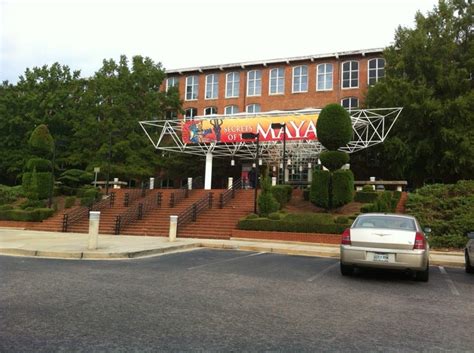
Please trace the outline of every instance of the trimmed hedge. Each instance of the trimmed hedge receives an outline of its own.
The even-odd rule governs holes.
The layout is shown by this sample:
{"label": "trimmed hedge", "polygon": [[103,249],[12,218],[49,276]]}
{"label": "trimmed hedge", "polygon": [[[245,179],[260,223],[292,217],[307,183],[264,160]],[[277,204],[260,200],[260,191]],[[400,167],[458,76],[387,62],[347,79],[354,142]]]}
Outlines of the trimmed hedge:
{"label": "trimmed hedge", "polygon": [[48,156],[53,150],[54,146],[54,141],[51,135],[47,126],[43,124],[41,124],[34,129],[29,139],[28,144],[33,150],[36,155],[44,156]]}
{"label": "trimmed hedge", "polygon": [[353,199],[354,178],[353,173],[349,170],[337,170],[332,173],[332,207],[336,208],[344,205],[352,201]]}
{"label": "trimmed hedge", "polygon": [[276,186],[272,186],[271,191],[272,194],[276,200],[280,205],[280,209],[282,208],[290,201],[293,189],[290,185],[274,185]]}
{"label": "trimmed hedge", "polygon": [[280,209],[280,205],[277,201],[273,195],[271,190],[272,188],[269,178],[266,176],[261,179],[261,185],[262,191],[258,197],[257,201],[258,207],[258,211],[261,216],[266,216],[271,213],[278,211]]}
{"label": "trimmed hedge", "polygon": [[327,150],[336,150],[341,147],[346,145],[351,140],[353,131],[350,117],[348,112],[341,106],[339,104],[333,103],[324,107],[319,115],[317,122],[317,132],[319,141]]}
{"label": "trimmed hedge", "polygon": [[315,170],[313,173],[313,179],[311,184],[310,193],[310,201],[318,207],[329,208],[329,184],[331,175],[329,171]]}
{"label": "trimmed hedge", "polygon": [[34,169],[33,172],[28,172],[23,174],[22,184],[26,195],[30,198],[35,199],[44,199],[48,198],[51,186],[52,186],[52,174],[49,172],[37,172]]}
{"label": "trimmed hedge", "polygon": [[401,192],[384,191],[383,193],[377,192],[372,193],[377,197],[373,203],[367,203],[361,207],[361,213],[378,212],[394,212],[395,210],[401,195]]}
{"label": "trimmed hedge", "polygon": [[52,165],[51,161],[43,158],[30,158],[26,164],[26,170],[30,172],[34,170],[38,172],[50,172],[52,169]]}
{"label": "trimmed hedge", "polygon": [[74,205],[76,201],[76,197],[74,196],[68,196],[70,197],[66,197],[65,202],[64,208],[66,208],[66,209],[70,208]]}
{"label": "trimmed hedge", "polygon": [[256,219],[243,219],[239,221],[238,228],[242,230],[271,231],[291,232],[308,233],[317,233],[340,234],[347,228],[347,225],[339,224],[322,224],[314,222],[296,222],[288,221],[286,218],[281,220],[271,220],[267,218],[258,218]]}
{"label": "trimmed hedge", "polygon": [[376,201],[378,197],[378,196],[377,192],[373,191],[369,192],[363,191],[357,191],[355,194],[354,201],[364,203],[372,203]]}
{"label": "trimmed hedge", "polygon": [[53,215],[54,210],[49,208],[37,208],[39,209],[28,210],[16,209],[4,210],[0,210],[0,220],[21,221],[41,221]]}
{"label": "trimmed hedge", "polygon": [[322,165],[331,171],[334,171],[339,169],[344,165],[349,162],[350,159],[348,154],[344,152],[338,151],[325,151],[321,153],[319,157],[321,161]]}

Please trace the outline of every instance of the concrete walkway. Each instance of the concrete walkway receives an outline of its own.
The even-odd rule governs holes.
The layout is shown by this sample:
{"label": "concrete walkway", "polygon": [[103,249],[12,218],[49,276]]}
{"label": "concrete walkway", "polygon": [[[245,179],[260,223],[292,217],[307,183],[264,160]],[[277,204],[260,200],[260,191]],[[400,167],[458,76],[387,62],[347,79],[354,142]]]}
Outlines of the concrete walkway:
{"label": "concrete walkway", "polygon": [[[168,238],[162,237],[100,235],[98,250],[87,250],[88,234],[45,232],[6,228],[0,228],[0,255],[27,256],[68,259],[121,259],[142,257],[172,252],[183,251],[204,247],[208,248],[240,250],[245,251],[268,252],[283,254],[306,256],[329,257],[339,258],[339,247],[336,245],[292,242],[239,239],[224,240],[179,238],[174,242],[169,242]],[[431,251],[430,258],[430,265],[463,267],[464,263],[464,257],[462,252],[447,252]]]}

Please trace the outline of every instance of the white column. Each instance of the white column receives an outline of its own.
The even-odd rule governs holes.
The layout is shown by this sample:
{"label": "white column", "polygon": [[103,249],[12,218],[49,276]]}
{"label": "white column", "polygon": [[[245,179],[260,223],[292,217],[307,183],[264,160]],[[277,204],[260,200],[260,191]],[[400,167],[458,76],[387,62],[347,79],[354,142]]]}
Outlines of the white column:
{"label": "white column", "polygon": [[402,186],[397,186],[396,189],[397,191],[402,192]]}
{"label": "white column", "polygon": [[116,189],[120,189],[120,185],[118,184],[119,178],[114,178],[114,183],[113,188]]}
{"label": "white column", "polygon": [[152,178],[151,176],[149,184],[149,189],[153,190],[154,188],[154,184],[155,178]]}
{"label": "white column", "polygon": [[89,234],[88,249],[91,250],[96,250],[98,246],[98,235],[99,231],[100,215],[100,211],[90,211],[89,224]]}
{"label": "white column", "polygon": [[287,183],[289,179],[289,170],[290,169],[286,168],[284,170],[284,182]]}
{"label": "white column", "polygon": [[176,240],[177,230],[178,216],[174,215],[170,215],[170,219],[169,236],[169,240],[170,242],[174,242]]}
{"label": "white column", "polygon": [[231,189],[233,185],[233,177],[228,177],[228,187],[226,188]]}
{"label": "white column", "polygon": [[208,152],[206,155],[205,175],[205,180],[204,189],[207,190],[211,190],[212,182],[212,165],[213,157],[212,153]]}
{"label": "white column", "polygon": [[188,190],[192,190],[192,184],[193,178],[191,177],[190,176],[187,180]]}
{"label": "white column", "polygon": [[277,178],[276,177],[272,177],[272,186],[275,186],[277,183]]}
{"label": "white column", "polygon": [[313,171],[310,167],[310,169],[308,169],[308,176],[307,178],[309,183],[313,182],[312,181],[312,177]]}

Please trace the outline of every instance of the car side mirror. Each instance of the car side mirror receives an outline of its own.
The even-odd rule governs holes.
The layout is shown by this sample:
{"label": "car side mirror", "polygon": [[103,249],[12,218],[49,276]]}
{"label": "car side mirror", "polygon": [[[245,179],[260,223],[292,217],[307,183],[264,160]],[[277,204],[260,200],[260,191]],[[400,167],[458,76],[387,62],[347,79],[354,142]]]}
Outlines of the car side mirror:
{"label": "car side mirror", "polygon": [[428,234],[432,232],[431,228],[427,227],[424,228],[424,233]]}

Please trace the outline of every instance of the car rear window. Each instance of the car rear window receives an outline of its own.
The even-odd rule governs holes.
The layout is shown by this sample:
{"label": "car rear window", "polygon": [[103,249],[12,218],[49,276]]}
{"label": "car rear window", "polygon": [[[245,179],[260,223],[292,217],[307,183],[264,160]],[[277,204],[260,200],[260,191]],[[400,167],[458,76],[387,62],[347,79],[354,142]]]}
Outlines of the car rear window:
{"label": "car rear window", "polygon": [[381,228],[402,230],[415,231],[416,229],[415,223],[413,219],[406,218],[402,217],[382,216],[364,216],[357,218],[352,228]]}

